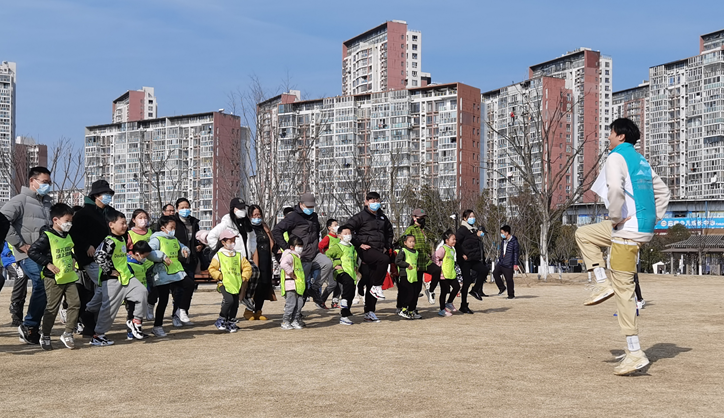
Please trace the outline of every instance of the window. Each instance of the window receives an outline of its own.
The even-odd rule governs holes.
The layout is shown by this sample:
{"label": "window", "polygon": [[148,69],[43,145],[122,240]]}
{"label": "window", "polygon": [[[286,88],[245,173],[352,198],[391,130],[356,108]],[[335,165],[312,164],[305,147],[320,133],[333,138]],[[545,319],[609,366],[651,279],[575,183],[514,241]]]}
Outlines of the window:
{"label": "window", "polygon": [[153,113],[148,113],[148,117],[151,118],[153,117]]}
{"label": "window", "polygon": [[606,62],[605,65],[606,68],[609,68],[610,66],[610,62]]}
{"label": "window", "polygon": [[405,44],[401,44],[401,49],[405,49]]}
{"label": "window", "polygon": [[412,86],[416,86],[418,85],[417,80],[413,80],[412,82]]}
{"label": "window", "polygon": [[153,100],[151,99],[149,99],[148,102],[149,104],[153,104]]}
{"label": "window", "polygon": [[605,75],[610,75],[610,74],[609,70],[605,70]]}
{"label": "window", "polygon": [[417,49],[417,44],[413,44],[412,46],[412,50],[415,51],[417,51],[418,47]]}
{"label": "window", "polygon": [[416,62],[412,62],[412,68],[416,68],[418,67],[418,63]]}
{"label": "window", "polygon": [[412,40],[413,42],[418,40],[418,36],[417,35],[413,35],[412,38]]}
{"label": "window", "polygon": [[417,71],[412,71],[412,76],[415,77],[417,76]]}
{"label": "window", "polygon": [[413,53],[412,55],[412,59],[415,60],[419,59],[418,58],[418,54],[417,53]]}
{"label": "window", "polygon": [[610,81],[611,80],[607,77],[606,79],[605,77],[605,83],[609,83]]}

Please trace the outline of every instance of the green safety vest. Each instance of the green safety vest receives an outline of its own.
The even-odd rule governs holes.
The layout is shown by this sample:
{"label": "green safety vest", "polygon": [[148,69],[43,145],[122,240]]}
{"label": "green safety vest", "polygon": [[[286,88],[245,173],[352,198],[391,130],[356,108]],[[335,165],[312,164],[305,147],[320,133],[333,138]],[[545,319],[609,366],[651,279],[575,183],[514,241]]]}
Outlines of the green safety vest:
{"label": "green safety vest", "polygon": [[[342,253],[340,259],[342,268],[344,273],[346,273],[353,279],[356,284],[357,281],[357,274],[356,270],[357,264],[357,251],[353,245],[346,245],[339,243],[335,244],[341,253]],[[336,269],[333,270],[335,279],[341,272]],[[329,248],[330,250],[334,247],[331,244]]]}
{"label": "green safety vest", "polygon": [[181,249],[180,244],[176,238],[169,238],[161,236],[157,236],[159,243],[160,249],[168,258],[172,260],[172,262],[169,266],[164,265],[168,274],[174,274],[183,271],[183,267],[178,259],[180,250]]}
{"label": "green safety vest", "polygon": [[284,232],[283,236],[285,240],[285,242],[287,242],[288,244],[289,238],[289,232]]}
{"label": "green safety vest", "polygon": [[411,271],[405,268],[407,279],[409,283],[414,283],[418,281],[417,268],[418,252],[413,252],[405,248],[401,249],[405,254],[405,261],[409,264],[413,266],[413,270]]}
{"label": "green safety vest", "polygon": [[222,283],[226,291],[231,294],[235,295],[239,293],[243,282],[241,267],[241,254],[236,251],[234,256],[228,256],[221,251],[217,252],[222,275]]}
{"label": "green safety vest", "polygon": [[[301,260],[298,256],[292,253],[292,255],[294,262],[294,272],[295,278],[293,279],[295,283],[295,290],[298,295],[303,295],[306,289],[305,276]],[[286,285],[285,287],[286,275],[284,269],[281,269],[281,294],[283,297],[286,293]]]}
{"label": "green safety vest", "polygon": [[154,263],[150,260],[146,259],[143,264],[128,262],[128,266],[130,267],[132,271],[134,276],[145,286],[147,286],[146,274],[149,269],[153,267]]}
{"label": "green safety vest", "polygon": [[328,249],[331,248],[332,245],[339,244],[340,240],[340,238],[338,237],[334,237],[330,235],[328,235],[329,237],[329,242]]}
{"label": "green safety vest", "polygon": [[55,280],[57,284],[65,284],[74,282],[78,280],[78,276],[74,269],[73,251],[74,244],[69,234],[62,238],[46,230],[45,232],[49,239],[50,247],[52,258],[52,264],[60,270],[55,276]]}
{"label": "green safety vest", "polygon": [[456,255],[454,249],[443,244],[443,246],[445,253],[442,263],[442,271],[444,278],[450,280],[457,279],[457,274],[455,268],[455,259]]}
{"label": "green safety vest", "polygon": [[116,244],[111,258],[114,268],[119,274],[118,279],[123,286],[127,285],[132,277],[134,277],[133,273],[129,267],[127,257],[125,242],[112,236],[109,236]]}
{"label": "green safety vest", "polygon": [[146,241],[147,243],[150,239],[153,232],[149,229],[148,229],[146,234],[142,235],[135,232],[129,229],[128,233],[131,238],[132,243],[136,243],[142,240]]}

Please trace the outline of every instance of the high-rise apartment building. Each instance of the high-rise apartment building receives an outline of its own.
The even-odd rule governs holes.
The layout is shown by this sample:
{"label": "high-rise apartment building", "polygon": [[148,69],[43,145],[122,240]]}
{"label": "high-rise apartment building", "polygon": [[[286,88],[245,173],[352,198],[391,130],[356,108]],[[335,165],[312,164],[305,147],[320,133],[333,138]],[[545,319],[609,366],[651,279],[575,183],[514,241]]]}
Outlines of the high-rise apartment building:
{"label": "high-rise apartment building", "polygon": [[638,126],[641,133],[640,139],[635,146],[640,153],[645,155],[646,140],[645,135],[647,128],[646,126],[647,122],[645,115],[646,111],[647,98],[649,93],[649,81],[645,81],[637,87],[635,87],[613,93],[613,120],[620,118],[629,118]]}
{"label": "high-rise apartment building", "polygon": [[[507,199],[516,195],[523,183],[519,170],[514,168],[516,160],[521,158],[507,138],[526,136],[538,144],[530,146],[533,157],[532,172],[539,176],[536,182],[541,183],[544,177],[551,178],[560,175],[562,180],[554,193],[552,205],[566,200],[581,184],[591,181],[591,175],[597,168],[599,157],[607,148],[608,125],[613,119],[612,75],[613,67],[611,58],[586,48],[580,48],[552,60],[529,67],[529,80],[484,93],[482,99],[484,103],[484,132],[486,162],[484,178],[487,187],[498,204],[507,205]],[[582,201],[595,201],[595,196],[589,192],[583,195]],[[566,169],[567,163],[572,157],[575,161]],[[545,158],[550,158],[550,164],[544,164]]]}
{"label": "high-rise apartment building", "polygon": [[353,95],[427,86],[431,80],[430,73],[421,73],[422,32],[408,29],[406,21],[393,20],[384,23],[344,42],[342,46],[342,95]]}
{"label": "high-rise apartment building", "polygon": [[90,126],[85,129],[85,145],[86,167],[85,181],[86,189],[96,180],[105,178],[115,192],[112,205],[129,216],[136,208],[143,208],[154,216],[158,215],[164,203],[173,203],[180,197],[187,197],[191,202],[193,215],[200,219],[202,229],[211,229],[228,210],[228,205],[231,199],[239,196],[241,176],[241,130],[240,117],[219,112],[203,113]]}
{"label": "high-rise apartment building", "polygon": [[13,139],[15,138],[16,126],[16,90],[17,68],[16,63],[12,62],[4,61],[0,63],[0,178],[0,201],[6,201],[10,199],[13,187],[12,184],[15,178],[14,168],[12,163],[13,159]]}
{"label": "high-rise apartment building", "polygon": [[646,107],[645,154],[654,168],[671,190],[672,199],[696,198],[701,199],[722,198],[724,194],[724,158],[721,153],[724,143],[724,29],[700,36],[699,43],[699,55],[651,67],[649,73],[650,84]]}
{"label": "high-rise apartment building", "polygon": [[14,193],[19,193],[23,185],[27,185],[27,175],[31,167],[41,166],[48,167],[48,152],[47,145],[37,144],[34,138],[28,137],[18,136],[15,141],[13,162],[16,175],[13,183]]}
{"label": "high-rise apartment building", "polygon": [[154,93],[154,88],[150,87],[142,87],[142,89],[137,91],[127,91],[112,102],[112,123],[132,122],[137,121],[157,118],[157,100]]}

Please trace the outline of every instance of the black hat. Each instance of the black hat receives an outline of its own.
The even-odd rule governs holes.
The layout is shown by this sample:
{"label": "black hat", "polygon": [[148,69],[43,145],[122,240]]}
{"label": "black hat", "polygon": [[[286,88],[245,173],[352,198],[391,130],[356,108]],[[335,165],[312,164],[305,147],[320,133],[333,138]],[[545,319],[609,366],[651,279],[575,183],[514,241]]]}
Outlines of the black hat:
{"label": "black hat", "polygon": [[230,203],[230,210],[233,212],[234,209],[241,209],[243,210],[247,208],[247,205],[243,198],[233,198]]}
{"label": "black hat", "polygon": [[110,188],[109,183],[105,180],[101,179],[92,183],[92,186],[90,191],[89,196],[94,196],[103,194],[107,193],[113,195],[116,193]]}

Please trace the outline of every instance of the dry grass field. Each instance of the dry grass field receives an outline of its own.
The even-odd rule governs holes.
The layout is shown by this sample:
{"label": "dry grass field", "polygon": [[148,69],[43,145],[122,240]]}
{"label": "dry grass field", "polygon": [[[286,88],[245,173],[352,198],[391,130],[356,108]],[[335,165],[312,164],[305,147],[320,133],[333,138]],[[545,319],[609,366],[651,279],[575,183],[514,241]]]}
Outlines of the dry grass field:
{"label": "dry grass field", "polygon": [[[120,316],[109,335],[117,344],[103,348],[84,345],[73,351],[59,348],[59,324],[53,332],[55,351],[47,352],[20,343],[7,311],[10,289],[0,292],[0,417],[86,417],[109,416],[138,417],[486,417],[724,417],[724,277],[679,277],[642,275],[641,282],[647,304],[640,317],[641,343],[652,363],[647,373],[629,377],[613,376],[614,357],[622,353],[625,341],[619,334],[613,299],[595,307],[584,307],[584,275],[567,275],[563,283],[554,278],[545,283],[523,277],[517,278],[516,300],[494,297],[470,303],[476,314],[441,318],[427,302],[419,300],[424,320],[410,321],[394,316],[394,290],[387,290],[387,301],[378,304],[381,323],[362,323],[361,306],[354,306],[355,326],[340,326],[336,312],[306,308],[308,329],[284,331],[279,328],[283,301],[269,303],[264,311],[271,321],[241,322],[238,334],[224,334],[213,328],[221,298],[216,292],[200,291],[194,297],[190,316],[196,325],[180,329],[168,326],[169,338],[127,342]],[[494,293],[495,286],[486,283],[486,292]]]}

